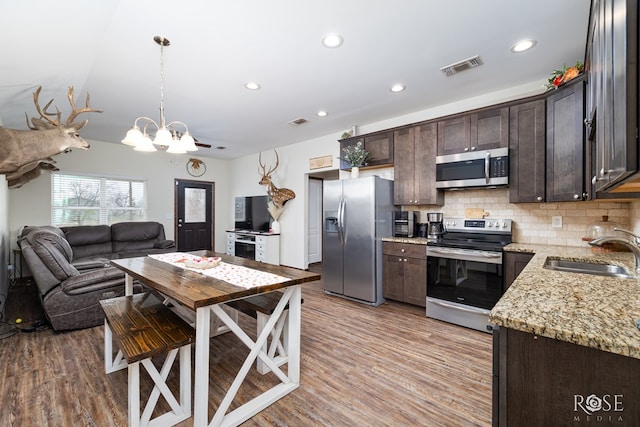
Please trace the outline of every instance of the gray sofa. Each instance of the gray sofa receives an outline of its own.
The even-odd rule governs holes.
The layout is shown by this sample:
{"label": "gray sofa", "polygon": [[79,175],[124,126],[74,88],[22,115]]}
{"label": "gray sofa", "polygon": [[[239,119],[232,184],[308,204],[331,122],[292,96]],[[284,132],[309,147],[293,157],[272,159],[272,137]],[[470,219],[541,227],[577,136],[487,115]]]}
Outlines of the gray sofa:
{"label": "gray sofa", "polygon": [[[111,226],[84,226],[59,228],[50,226],[32,227],[25,227],[18,239],[23,258],[32,274],[37,287],[44,313],[55,331],[78,329],[96,326],[103,322],[104,316],[98,300],[124,295],[124,272],[108,264],[110,259],[144,256],[148,254],[176,251],[173,241],[166,240],[162,224],[155,222],[129,222],[115,224]],[[142,291],[142,286],[136,283],[134,287],[136,292]]]}
{"label": "gray sofa", "polygon": [[73,254],[73,263],[80,265],[90,263],[96,260],[100,261],[121,258],[129,258],[143,256],[150,254],[170,252],[175,251],[175,245],[173,240],[166,240],[163,225],[157,222],[148,221],[146,222],[123,222],[114,224],[110,226],[104,225],[62,227],[60,229],[71,247]]}

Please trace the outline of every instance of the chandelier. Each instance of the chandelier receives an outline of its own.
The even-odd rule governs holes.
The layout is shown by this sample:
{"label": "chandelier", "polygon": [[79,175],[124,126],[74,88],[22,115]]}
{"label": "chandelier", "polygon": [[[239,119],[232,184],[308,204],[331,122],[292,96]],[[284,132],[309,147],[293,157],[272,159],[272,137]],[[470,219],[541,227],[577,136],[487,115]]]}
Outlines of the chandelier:
{"label": "chandelier", "polygon": [[[127,145],[133,146],[136,151],[150,152],[157,151],[155,145],[165,148],[168,153],[172,153],[179,154],[198,150],[194,139],[189,133],[187,125],[180,121],[174,121],[166,124],[164,112],[164,47],[171,45],[169,40],[161,36],[155,36],[154,40],[160,47],[160,122],[159,124],[151,118],[143,116],[137,118],[132,128],[128,130],[126,136],[121,142]],[[155,129],[155,134],[152,140],[150,133]],[[184,131],[179,131],[176,126],[184,127]],[[140,121],[142,129],[138,124]]]}

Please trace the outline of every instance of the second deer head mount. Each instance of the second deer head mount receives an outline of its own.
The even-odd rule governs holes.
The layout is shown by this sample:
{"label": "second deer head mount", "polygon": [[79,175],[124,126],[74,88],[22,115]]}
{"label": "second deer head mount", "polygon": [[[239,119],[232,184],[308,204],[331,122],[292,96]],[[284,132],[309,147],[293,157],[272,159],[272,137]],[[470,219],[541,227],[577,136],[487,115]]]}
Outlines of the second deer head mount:
{"label": "second deer head mount", "polygon": [[267,169],[261,158],[261,152],[259,155],[259,165],[260,167],[259,172],[262,177],[258,184],[267,186],[267,193],[271,199],[272,202],[279,208],[283,208],[286,202],[295,198],[295,193],[291,190],[287,188],[279,188],[274,185],[271,179],[271,174],[276,170],[279,165],[279,157],[277,151],[274,149],[276,160],[275,166],[271,167],[267,170]]}

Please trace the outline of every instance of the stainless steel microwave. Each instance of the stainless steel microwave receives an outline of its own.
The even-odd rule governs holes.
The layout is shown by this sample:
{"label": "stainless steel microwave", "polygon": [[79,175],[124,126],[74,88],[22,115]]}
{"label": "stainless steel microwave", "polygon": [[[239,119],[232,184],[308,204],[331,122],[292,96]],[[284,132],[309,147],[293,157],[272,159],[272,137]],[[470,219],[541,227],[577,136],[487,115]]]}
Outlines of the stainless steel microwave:
{"label": "stainless steel microwave", "polygon": [[438,156],[436,158],[436,187],[445,189],[449,188],[482,187],[504,186],[508,185],[509,166],[508,147],[496,149],[468,152],[457,154]]}

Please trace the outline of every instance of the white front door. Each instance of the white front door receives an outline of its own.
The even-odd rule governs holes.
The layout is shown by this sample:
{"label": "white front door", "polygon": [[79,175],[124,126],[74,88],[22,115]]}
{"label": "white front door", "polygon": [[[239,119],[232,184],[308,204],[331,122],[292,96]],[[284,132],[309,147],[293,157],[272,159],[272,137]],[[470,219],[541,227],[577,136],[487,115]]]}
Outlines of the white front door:
{"label": "white front door", "polygon": [[308,219],[308,262],[313,263],[322,262],[322,180],[310,178],[309,181]]}

